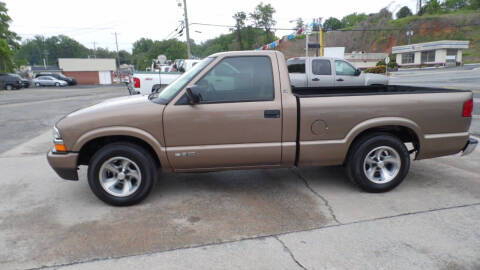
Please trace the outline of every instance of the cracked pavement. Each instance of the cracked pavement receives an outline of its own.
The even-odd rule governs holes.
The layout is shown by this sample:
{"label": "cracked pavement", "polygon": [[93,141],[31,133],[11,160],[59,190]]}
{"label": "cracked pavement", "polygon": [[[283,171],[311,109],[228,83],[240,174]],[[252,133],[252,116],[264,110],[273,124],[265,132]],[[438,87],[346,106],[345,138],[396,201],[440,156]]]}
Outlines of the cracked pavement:
{"label": "cracked pavement", "polygon": [[[36,95],[32,92],[16,92],[8,93],[14,102],[0,106],[1,123],[13,121],[2,128],[2,138],[10,138],[0,141],[0,173],[3,182],[0,191],[0,269],[156,269],[448,269],[480,269],[480,234],[477,227],[480,222],[480,154],[478,150],[468,157],[453,156],[414,162],[406,181],[391,192],[380,194],[364,193],[348,181],[342,167],[309,168],[239,171],[193,174],[164,174],[147,200],[139,205],[125,208],[111,207],[99,201],[91,192],[86,181],[85,168],[80,169],[80,182],[63,181],[50,169],[45,158],[45,153],[51,146],[50,125],[64,113],[107,97],[126,94],[121,88],[89,89],[87,97],[76,90],[50,93],[48,89],[41,89],[46,96],[56,95],[51,100],[43,99],[39,102],[26,102]],[[38,122],[27,131],[22,123]]]}

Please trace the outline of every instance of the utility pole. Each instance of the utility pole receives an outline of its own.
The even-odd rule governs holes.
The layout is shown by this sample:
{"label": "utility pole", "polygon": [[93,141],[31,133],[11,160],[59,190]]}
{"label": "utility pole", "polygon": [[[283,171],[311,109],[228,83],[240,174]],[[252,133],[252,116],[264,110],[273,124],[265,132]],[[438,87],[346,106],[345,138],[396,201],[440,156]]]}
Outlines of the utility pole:
{"label": "utility pole", "polygon": [[190,44],[189,27],[188,19],[187,10],[186,0],[183,0],[184,10],[184,15],[186,31],[187,47],[187,51],[188,59],[190,59],[192,58]]}
{"label": "utility pole", "polygon": [[117,32],[115,32],[115,40],[116,44],[117,58],[117,77],[119,80],[120,82],[120,63],[119,54],[118,45]]}
{"label": "utility pole", "polygon": [[117,64],[118,68],[120,65],[119,54],[118,43],[117,34],[115,31],[114,35],[115,33],[116,50],[117,54]]}
{"label": "utility pole", "polygon": [[96,60],[96,43],[94,40],[93,45],[94,49],[93,54],[94,52],[94,57]]}

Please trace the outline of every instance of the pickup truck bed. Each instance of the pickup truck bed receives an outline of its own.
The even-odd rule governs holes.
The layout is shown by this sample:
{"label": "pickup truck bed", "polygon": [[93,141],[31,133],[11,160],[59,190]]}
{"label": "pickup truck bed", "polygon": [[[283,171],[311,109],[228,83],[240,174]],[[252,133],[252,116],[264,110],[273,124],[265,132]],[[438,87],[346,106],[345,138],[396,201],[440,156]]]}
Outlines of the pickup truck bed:
{"label": "pickup truck bed", "polygon": [[291,92],[295,95],[300,97],[339,96],[351,96],[374,95],[406,94],[417,94],[440,93],[454,93],[459,92],[470,93],[470,91],[453,89],[422,87],[399,85],[374,85],[370,86],[361,86],[339,87],[311,87],[299,88],[293,87]]}

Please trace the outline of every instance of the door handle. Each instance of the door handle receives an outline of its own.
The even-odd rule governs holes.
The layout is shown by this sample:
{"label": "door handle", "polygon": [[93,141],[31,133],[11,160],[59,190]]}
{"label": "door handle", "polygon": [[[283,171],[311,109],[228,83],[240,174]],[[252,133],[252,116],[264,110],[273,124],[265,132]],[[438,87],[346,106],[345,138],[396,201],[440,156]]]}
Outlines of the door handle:
{"label": "door handle", "polygon": [[265,110],[264,113],[264,118],[280,118],[280,110]]}
{"label": "door handle", "polygon": [[319,78],[316,78],[312,79],[312,81],[320,81],[320,79]]}
{"label": "door handle", "polygon": [[341,82],[345,80],[342,78],[338,78],[340,79],[335,80]]}

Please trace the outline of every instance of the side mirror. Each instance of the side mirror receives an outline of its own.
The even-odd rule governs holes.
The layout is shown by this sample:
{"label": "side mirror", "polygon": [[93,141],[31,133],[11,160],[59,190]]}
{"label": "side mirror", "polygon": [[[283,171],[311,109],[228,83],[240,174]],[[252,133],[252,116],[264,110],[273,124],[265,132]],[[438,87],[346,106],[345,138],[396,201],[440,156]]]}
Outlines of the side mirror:
{"label": "side mirror", "polygon": [[186,95],[188,99],[190,105],[192,105],[196,104],[200,102],[200,98],[198,94],[196,93],[195,92],[196,86],[191,86],[186,89]]}
{"label": "side mirror", "polygon": [[362,72],[360,69],[356,69],[355,74],[355,76],[359,76]]}

